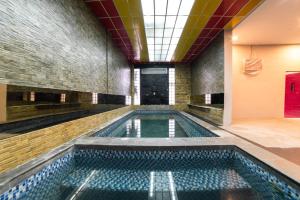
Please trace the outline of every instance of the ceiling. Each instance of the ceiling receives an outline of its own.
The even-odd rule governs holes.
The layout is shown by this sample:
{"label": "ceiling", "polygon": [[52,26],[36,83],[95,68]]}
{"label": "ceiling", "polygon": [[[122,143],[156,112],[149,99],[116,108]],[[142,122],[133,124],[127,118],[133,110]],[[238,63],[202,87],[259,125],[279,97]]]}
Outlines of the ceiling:
{"label": "ceiling", "polygon": [[232,43],[237,44],[255,44],[259,45],[270,44],[300,44],[300,0],[266,0],[252,13],[241,23],[233,30],[233,34],[237,39]]}
{"label": "ceiling", "polygon": [[[174,52],[168,61],[154,59],[156,61],[169,62],[174,62],[187,63],[193,61],[209,44],[218,34],[225,29],[231,29],[238,24],[264,0],[189,0],[194,2],[186,19],[186,23],[182,27],[181,34],[175,42]],[[135,63],[148,63],[152,53],[148,50],[149,37],[147,37],[145,29],[144,17],[141,0],[85,0],[85,2],[99,20],[105,27],[111,36],[116,45],[120,48],[127,57],[130,62]],[[155,10],[160,7],[161,0],[148,0],[156,3]],[[167,2],[167,5],[174,0],[162,0]],[[181,2],[186,0],[176,0]],[[167,13],[162,16],[166,17]]]}

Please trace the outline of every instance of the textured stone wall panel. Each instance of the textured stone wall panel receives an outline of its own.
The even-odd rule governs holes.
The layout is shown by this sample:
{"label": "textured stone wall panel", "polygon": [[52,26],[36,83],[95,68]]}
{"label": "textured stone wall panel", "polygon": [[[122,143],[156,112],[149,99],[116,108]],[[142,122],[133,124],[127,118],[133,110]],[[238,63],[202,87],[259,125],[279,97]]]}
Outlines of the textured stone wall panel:
{"label": "textured stone wall panel", "polygon": [[189,103],[190,103],[191,89],[191,69],[190,65],[177,64],[176,66],[175,64],[175,101],[176,105],[185,104],[185,105]]}
{"label": "textured stone wall panel", "polygon": [[122,56],[120,51],[115,47],[113,43],[108,43],[108,93],[111,94],[121,94],[130,95],[130,79],[131,73],[129,64],[125,65],[123,64],[127,62],[124,56]]}
{"label": "textured stone wall panel", "polygon": [[199,58],[192,63],[192,95],[196,95],[216,93],[224,93],[224,35],[222,31],[215,39],[205,51],[201,54]]}
{"label": "textured stone wall panel", "polygon": [[109,90],[113,94],[129,95],[129,91],[130,73],[127,72],[129,69],[126,58],[114,47],[114,64],[109,65],[109,76],[117,77],[125,71],[127,74],[121,76],[128,81],[121,82],[114,79],[107,84],[107,63],[106,56],[107,46],[113,47],[109,38],[108,41],[109,45],[106,44],[106,33],[104,29],[86,6],[82,0],[41,0],[37,1],[29,0],[8,0],[0,2],[0,83],[38,87],[105,93]]}

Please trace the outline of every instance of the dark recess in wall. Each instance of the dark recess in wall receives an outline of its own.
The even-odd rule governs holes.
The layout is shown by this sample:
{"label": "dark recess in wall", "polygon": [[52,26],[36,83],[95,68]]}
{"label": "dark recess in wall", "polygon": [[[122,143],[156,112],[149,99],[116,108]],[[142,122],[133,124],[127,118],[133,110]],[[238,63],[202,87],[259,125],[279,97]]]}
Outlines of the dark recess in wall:
{"label": "dark recess in wall", "polygon": [[214,93],[216,94],[211,94],[211,104],[224,104],[224,93]]}
{"label": "dark recess in wall", "polygon": [[110,104],[125,105],[125,101],[126,97],[122,95],[118,95],[104,94],[100,94],[99,92],[98,97],[98,104]]}
{"label": "dark recess in wall", "polygon": [[141,70],[140,82],[141,96],[141,104],[144,105],[168,105],[169,103],[169,83],[168,70],[166,74],[144,74],[143,75],[142,70],[148,68],[165,68],[169,69],[174,67],[174,65],[170,64],[159,64],[153,63],[155,64],[150,64],[136,65],[135,68],[140,68]]}

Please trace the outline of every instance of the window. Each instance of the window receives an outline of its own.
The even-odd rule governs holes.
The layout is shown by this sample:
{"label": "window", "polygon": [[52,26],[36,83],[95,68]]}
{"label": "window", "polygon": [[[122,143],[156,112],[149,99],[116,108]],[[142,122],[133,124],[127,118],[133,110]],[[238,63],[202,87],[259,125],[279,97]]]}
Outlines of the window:
{"label": "window", "polygon": [[205,104],[211,104],[211,94],[205,94]]}
{"label": "window", "polygon": [[134,105],[140,105],[140,69],[134,69]]}
{"label": "window", "polygon": [[60,101],[61,103],[65,103],[66,101],[66,94],[62,93],[60,97]]}
{"label": "window", "polygon": [[30,92],[30,101],[34,102],[35,100],[35,92]]}
{"label": "window", "polygon": [[125,103],[127,105],[131,105],[131,96],[126,96]]}
{"label": "window", "polygon": [[169,71],[169,105],[175,105],[175,68],[170,68]]}
{"label": "window", "polygon": [[98,104],[98,93],[92,93],[92,104]]}

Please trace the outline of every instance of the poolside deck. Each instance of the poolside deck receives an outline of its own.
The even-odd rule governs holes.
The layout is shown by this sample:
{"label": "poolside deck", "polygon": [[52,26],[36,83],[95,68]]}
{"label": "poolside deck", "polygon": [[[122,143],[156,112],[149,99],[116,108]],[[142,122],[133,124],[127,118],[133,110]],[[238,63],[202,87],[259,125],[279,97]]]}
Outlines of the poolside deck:
{"label": "poolside deck", "polygon": [[222,127],[240,137],[258,145],[290,161],[300,165],[300,119],[273,119],[257,119],[253,120],[251,119],[245,120],[241,120],[237,121],[230,126]]}

